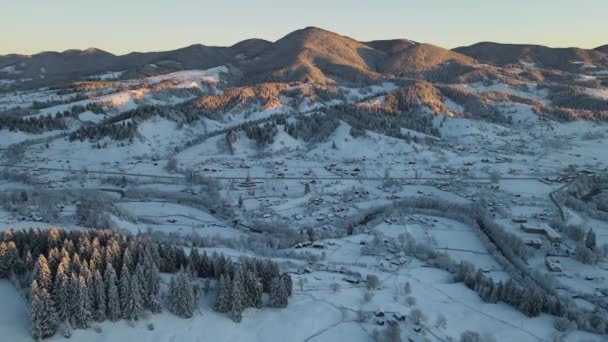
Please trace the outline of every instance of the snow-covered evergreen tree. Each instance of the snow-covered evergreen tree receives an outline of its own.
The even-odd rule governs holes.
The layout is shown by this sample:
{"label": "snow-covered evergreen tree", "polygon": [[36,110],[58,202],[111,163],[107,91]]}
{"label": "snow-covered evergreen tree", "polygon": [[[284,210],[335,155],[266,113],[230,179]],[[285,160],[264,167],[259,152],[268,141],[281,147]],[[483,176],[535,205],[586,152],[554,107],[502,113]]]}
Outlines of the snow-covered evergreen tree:
{"label": "snow-covered evergreen tree", "polygon": [[107,298],[107,316],[109,320],[116,321],[122,317],[122,312],[120,304],[120,297],[118,288],[117,283],[117,276],[115,271],[111,263],[108,263],[106,267],[105,276],[105,283]]}
{"label": "snow-covered evergreen tree", "polygon": [[126,305],[122,307],[123,317],[130,320],[138,320],[141,315],[142,307],[141,291],[139,286],[139,282],[136,276],[132,276],[134,277],[130,277],[130,286],[129,295],[127,299]]}
{"label": "snow-covered evergreen tree", "polygon": [[127,266],[128,267],[130,272],[133,270],[133,261],[130,250],[127,246],[124,251],[123,253],[122,264]]}
{"label": "snow-covered evergreen tree", "polygon": [[128,319],[129,317],[129,310],[128,310],[131,292],[131,278],[129,269],[126,264],[123,264],[121,271],[119,280],[118,285],[119,294],[120,298],[120,305],[123,318]]}
{"label": "snow-covered evergreen tree", "polygon": [[278,265],[274,263],[269,260],[265,260],[262,265],[261,269],[262,277],[262,283],[264,292],[271,293],[272,282],[275,277],[279,277],[280,273],[279,270]]}
{"label": "snow-covered evergreen tree", "polygon": [[80,258],[78,253],[74,253],[73,257],[72,255],[71,267],[71,271],[76,274],[80,274],[81,266],[82,266]]}
{"label": "snow-covered evergreen tree", "polygon": [[160,282],[160,278],[158,269],[152,258],[150,254],[146,254],[145,261],[145,279],[147,292],[146,294],[147,296],[144,301],[144,306],[152,312],[157,313],[161,311],[161,307],[159,298]]}
{"label": "snow-covered evergreen tree", "polygon": [[[70,280],[67,275],[63,272],[58,272],[55,279],[56,306],[56,310],[58,317],[58,321],[67,321],[69,318],[69,313],[71,309],[70,304]],[[61,270],[62,268],[61,263],[58,269]]]}
{"label": "snow-covered evergreen tree", "polygon": [[[243,303],[245,307],[257,307],[257,292],[258,288],[261,289],[261,285],[256,275],[250,270],[246,270],[244,273],[244,278],[243,282],[244,286],[244,294]],[[260,301],[261,299],[261,292],[260,294]]]}
{"label": "snow-covered evergreen tree", "polygon": [[210,259],[206,252],[207,251],[204,251],[201,257],[201,259],[199,263],[198,272],[199,276],[205,278],[209,278],[213,276],[213,272],[211,260]]}
{"label": "snow-covered evergreen tree", "polygon": [[172,277],[168,297],[168,306],[170,311],[179,317],[188,318],[193,316],[195,308],[195,299],[193,287],[188,272],[181,269],[176,275]]}
{"label": "snow-covered evergreen tree", "polygon": [[271,307],[279,308],[283,308],[287,307],[288,301],[288,293],[283,281],[282,281],[281,277],[274,277],[271,282],[270,295],[270,303],[269,303]]}
{"label": "snow-covered evergreen tree", "polygon": [[194,275],[199,276],[199,271],[201,260],[201,256],[197,248],[193,248],[190,254],[190,260],[189,265]]}
{"label": "snow-covered evergreen tree", "polygon": [[244,289],[244,284],[241,267],[237,267],[234,273],[234,276],[232,280],[232,286],[230,308],[230,316],[234,322],[240,322],[242,318],[242,313],[244,309],[243,301],[245,296]]}
{"label": "snow-covered evergreen tree", "polygon": [[78,277],[73,273],[70,279],[70,285],[69,298],[70,302],[69,321],[74,328],[80,328],[84,329],[88,327],[91,317],[90,307],[88,305],[88,299],[89,297],[87,284],[82,276]]}
{"label": "snow-covered evergreen tree", "polygon": [[95,320],[101,321],[105,320],[106,316],[106,305],[107,307],[106,292],[105,285],[103,279],[99,270],[96,270],[94,276],[93,285],[91,288],[94,295],[93,308],[93,314]]}
{"label": "snow-covered evergreen tree", "polygon": [[50,295],[46,288],[38,286],[37,280],[33,280],[31,287],[31,304],[30,309],[32,332],[33,338],[40,339],[49,337],[55,334],[58,324],[58,320],[54,305]]}
{"label": "snow-covered evergreen tree", "polygon": [[49,267],[48,262],[44,255],[40,254],[37,261],[32,275],[32,279],[37,281],[38,286],[44,288],[48,291],[52,291],[52,278],[51,271]]}
{"label": "snow-covered evergreen tree", "polygon": [[133,277],[138,283],[139,288],[140,292],[140,296],[142,300],[142,304],[146,301],[149,296],[148,293],[148,286],[143,264],[139,263],[138,263],[136,267],[136,269],[134,277]]}
{"label": "snow-covered evergreen tree", "polygon": [[232,284],[231,279],[226,275],[221,275],[219,280],[217,284],[217,292],[216,301],[214,307],[215,310],[219,312],[228,312],[231,308]]}
{"label": "snow-covered evergreen tree", "polygon": [[5,242],[0,242],[0,278],[7,276],[13,267],[16,263],[18,259],[18,253],[15,242],[11,241]]}

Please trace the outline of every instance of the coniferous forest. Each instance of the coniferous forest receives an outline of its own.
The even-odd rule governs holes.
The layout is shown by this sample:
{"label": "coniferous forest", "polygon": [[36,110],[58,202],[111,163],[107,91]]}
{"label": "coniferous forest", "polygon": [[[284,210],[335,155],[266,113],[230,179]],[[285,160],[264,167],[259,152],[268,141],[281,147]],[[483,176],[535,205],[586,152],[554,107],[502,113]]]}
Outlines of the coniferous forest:
{"label": "coniferous forest", "polygon": [[[226,314],[236,322],[240,322],[244,310],[249,307],[261,308],[265,305],[277,308],[286,307],[292,291],[292,278],[286,273],[281,273],[277,264],[272,261],[243,257],[235,261],[220,254],[201,253],[195,248],[188,256],[183,248],[154,241],[148,237],[128,235],[109,230],[97,230],[93,229],[73,231],[51,228],[52,229],[6,230],[0,237],[0,277],[9,278],[30,304],[32,335],[35,339],[54,336],[62,328],[65,336],[69,338],[71,329],[85,329],[91,327],[95,322],[124,320],[135,321],[143,318],[144,312],[159,313],[165,306],[171,313],[183,318],[190,318],[196,313],[199,298],[204,295],[211,294],[211,283],[215,282],[215,304],[213,309]],[[172,273],[166,294],[161,291],[161,273]],[[202,288],[196,278],[207,278]]]}

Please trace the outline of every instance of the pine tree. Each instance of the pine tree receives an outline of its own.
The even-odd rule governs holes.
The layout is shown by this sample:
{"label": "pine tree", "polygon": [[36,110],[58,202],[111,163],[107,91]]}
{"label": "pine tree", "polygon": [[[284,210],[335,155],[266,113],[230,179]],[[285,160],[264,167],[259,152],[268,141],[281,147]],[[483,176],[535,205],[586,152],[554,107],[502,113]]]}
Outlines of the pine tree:
{"label": "pine tree", "polygon": [[219,312],[228,312],[231,307],[232,283],[230,279],[227,275],[221,275],[217,285],[217,295],[215,304],[214,309]]}
{"label": "pine tree", "polygon": [[64,266],[60,263],[59,263],[56,270],[55,277],[53,281],[53,285],[51,290],[50,292],[53,299],[55,303],[57,303],[60,290],[61,280],[65,275],[65,270]]}
{"label": "pine tree", "polygon": [[185,272],[182,268],[171,280],[168,298],[169,306],[170,311],[179,317],[186,318],[190,318],[193,316],[195,307],[195,301],[194,292],[190,278],[186,271]]}
{"label": "pine tree", "polygon": [[147,279],[145,275],[144,267],[141,263],[137,263],[135,275],[133,278],[138,282],[139,289],[140,291],[140,295],[142,302],[142,304],[147,301],[147,300],[149,296]]}
{"label": "pine tree", "polygon": [[133,261],[131,255],[130,250],[127,246],[124,251],[123,253],[122,264],[127,266],[129,268],[129,272],[133,270]]}
{"label": "pine tree", "polygon": [[81,261],[79,255],[76,253],[73,254],[71,265],[72,269],[71,269],[73,273],[78,274],[76,275],[80,274],[81,268]]}
{"label": "pine tree", "polygon": [[120,305],[122,312],[122,317],[128,320],[129,316],[129,297],[131,294],[131,278],[129,270],[127,264],[123,264],[118,284],[118,287],[120,299]]}
{"label": "pine tree", "polygon": [[32,334],[35,339],[42,339],[54,335],[56,331],[58,323],[57,314],[56,315],[54,304],[49,293],[46,288],[39,287],[37,281],[33,280],[31,287],[31,318]]}
{"label": "pine tree", "polygon": [[205,250],[203,253],[201,257],[199,268],[199,276],[205,278],[209,278],[213,277],[213,270],[212,261],[209,257]]}
{"label": "pine tree", "polygon": [[73,273],[70,279],[70,299],[69,297],[70,304],[69,321],[74,328],[86,329],[89,325],[91,317],[90,308],[88,305],[88,289],[83,276],[78,277]]}
{"label": "pine tree", "polygon": [[16,263],[18,259],[18,253],[15,242],[11,241],[5,242],[0,242],[0,278],[7,276],[10,272]]}
{"label": "pine tree", "polygon": [[265,260],[262,265],[262,270],[261,268],[262,276],[262,283],[264,292],[271,292],[271,285],[274,278],[279,276],[279,270],[277,265],[269,260]]}
{"label": "pine tree", "polygon": [[224,256],[220,254],[219,256],[215,255],[212,259],[213,264],[212,268],[213,272],[213,277],[218,280],[221,276],[221,275],[225,273],[225,268],[226,260]]}
{"label": "pine tree", "polygon": [[107,304],[105,285],[99,270],[96,270],[94,277],[92,291],[94,294],[94,300],[93,304],[94,312],[94,318],[99,321],[105,320],[106,316],[106,302]]}
{"label": "pine tree", "polygon": [[244,288],[243,305],[246,307],[255,307],[255,299],[256,291],[258,280],[254,273],[250,270],[246,270],[244,273],[244,280],[243,278]]}
{"label": "pine tree", "polygon": [[120,299],[119,292],[117,284],[117,276],[112,264],[108,262],[105,273],[105,285],[107,293],[107,316],[109,320],[116,321],[122,317],[122,312],[120,304]]}
{"label": "pine tree", "polygon": [[50,269],[47,260],[43,254],[40,254],[39,256],[32,275],[32,279],[37,281],[38,286],[44,288],[48,291],[52,291],[52,285],[51,287],[52,279],[51,271]]}
{"label": "pine tree", "polygon": [[89,266],[91,270],[99,270],[103,267],[102,260],[102,256],[100,251],[98,248],[94,247],[90,260]]}
{"label": "pine tree", "polygon": [[193,248],[191,253],[190,256],[190,261],[189,265],[194,274],[194,275],[199,276],[199,270],[201,261],[201,257],[199,253],[197,248]]}
{"label": "pine tree", "polygon": [[244,309],[243,300],[244,302],[244,291],[243,286],[244,284],[242,275],[242,271],[241,267],[237,267],[235,271],[234,277],[232,280],[231,303],[230,304],[230,317],[236,322],[240,322],[242,318],[242,313]]}
{"label": "pine tree", "polygon": [[138,320],[141,315],[142,307],[141,292],[138,281],[136,276],[130,277],[130,286],[128,299],[125,306],[123,306],[123,317],[130,320]]}
{"label": "pine tree", "polygon": [[[70,304],[70,280],[67,275],[63,272],[59,272],[56,277],[55,282],[56,303],[58,319],[61,322],[69,320],[69,313],[71,309]],[[58,269],[62,269],[61,265]]]}
{"label": "pine tree", "polygon": [[151,256],[147,254],[145,260],[145,279],[147,292],[147,296],[144,301],[144,306],[154,313],[157,313],[161,311],[161,307],[159,299],[160,281],[159,273],[158,269],[156,265],[152,260]]}
{"label": "pine tree", "polygon": [[283,308],[287,307],[288,301],[288,293],[283,282],[280,277],[276,277],[271,280],[270,299],[270,306],[277,308]]}

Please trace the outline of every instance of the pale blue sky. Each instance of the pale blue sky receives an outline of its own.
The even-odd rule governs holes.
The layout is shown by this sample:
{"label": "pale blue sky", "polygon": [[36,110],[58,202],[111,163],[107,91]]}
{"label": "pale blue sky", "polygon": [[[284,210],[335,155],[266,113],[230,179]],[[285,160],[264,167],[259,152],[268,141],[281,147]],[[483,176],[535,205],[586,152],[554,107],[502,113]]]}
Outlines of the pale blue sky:
{"label": "pale blue sky", "polygon": [[0,55],[12,52],[30,54],[42,51],[95,47],[119,54],[134,51],[168,50],[196,43],[208,45],[230,45],[241,40],[254,37],[275,40],[294,30],[308,26],[317,26],[362,40],[405,38],[451,48],[483,41],[542,44],[552,46],[576,46],[590,48],[608,43],[608,0],[375,0],[303,0],[297,1],[255,0],[175,0],[171,1],[149,0],[0,0]]}

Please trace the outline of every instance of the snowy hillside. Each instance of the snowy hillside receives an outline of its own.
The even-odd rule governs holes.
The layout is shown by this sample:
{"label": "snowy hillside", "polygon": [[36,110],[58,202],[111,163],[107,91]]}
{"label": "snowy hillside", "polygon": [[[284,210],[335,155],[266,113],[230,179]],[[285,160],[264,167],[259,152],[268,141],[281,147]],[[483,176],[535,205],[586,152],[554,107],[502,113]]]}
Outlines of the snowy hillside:
{"label": "snowy hillside", "polygon": [[[248,42],[261,51],[249,57],[238,45],[222,50],[196,46],[179,51],[213,51],[226,61],[192,68],[188,58],[174,52],[148,56],[143,66],[120,56],[107,56],[107,69],[93,69],[65,82],[35,83],[19,79],[32,72],[30,64],[0,67],[0,300],[0,335],[11,341],[31,341],[33,336],[59,342],[67,337],[79,341],[386,341],[605,341],[608,333],[608,105],[607,66],[598,51],[584,63],[552,64],[558,51],[518,56],[512,61],[488,52],[485,44],[452,51],[410,41],[360,42],[310,27],[293,33],[274,43]],[[23,63],[47,63],[40,55]],[[302,55],[300,42],[310,50]]]}

